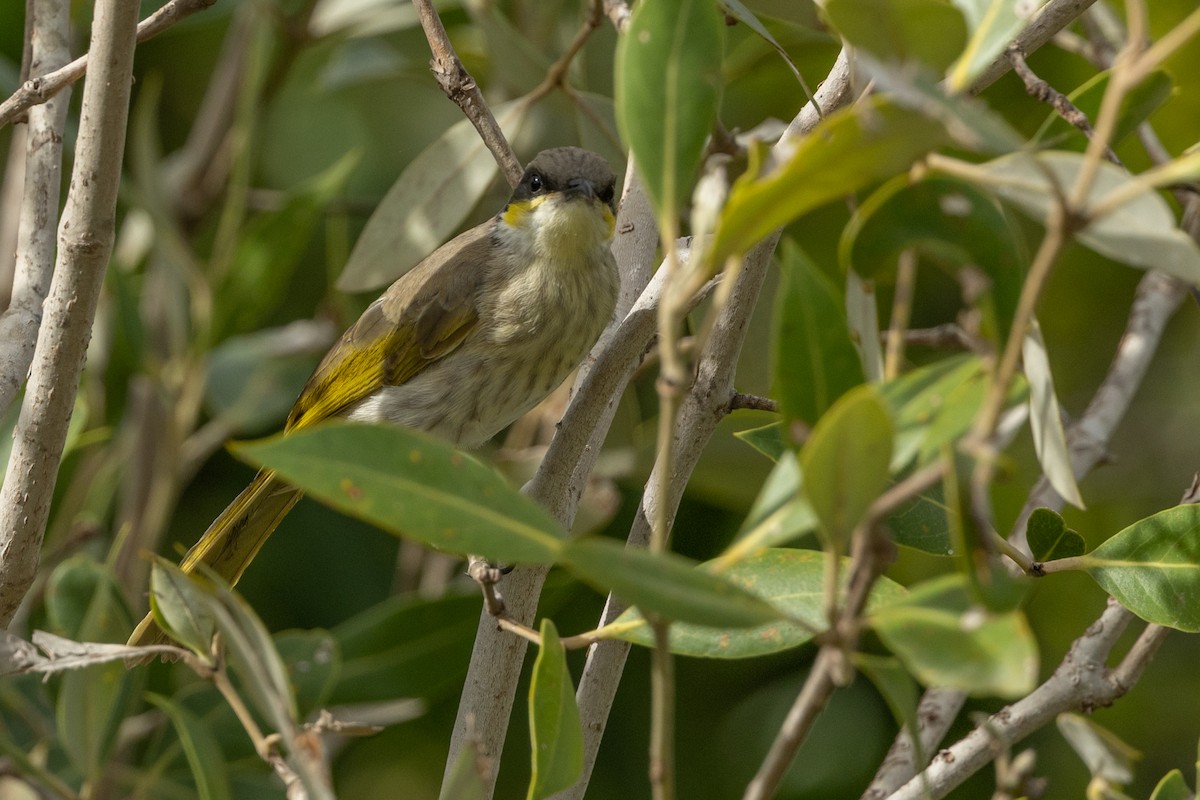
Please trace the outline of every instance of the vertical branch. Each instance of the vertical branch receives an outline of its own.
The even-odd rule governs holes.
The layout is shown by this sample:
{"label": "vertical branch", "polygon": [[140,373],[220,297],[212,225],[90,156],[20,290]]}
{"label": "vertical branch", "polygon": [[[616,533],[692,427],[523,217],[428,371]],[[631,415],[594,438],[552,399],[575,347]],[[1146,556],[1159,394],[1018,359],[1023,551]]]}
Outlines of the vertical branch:
{"label": "vertical branch", "polygon": [[[32,361],[44,300],[52,277],[55,249],[54,222],[57,218],[61,178],[62,135],[69,101],[69,92],[63,92],[45,104],[30,109],[25,137],[25,165],[24,188],[18,214],[15,268],[11,302],[0,318],[0,415],[10,407]],[[37,0],[31,3],[29,72],[35,76],[51,71],[69,60],[69,2],[65,0]]]}
{"label": "vertical branch", "polygon": [[34,578],[68,424],[85,357],[102,282],[115,236],[115,210],[127,125],[138,9],[138,0],[100,0],[96,3],[90,50],[95,56],[90,80],[85,85],[74,170],[58,236],[58,254],[23,410],[15,432],[12,454],[0,498],[0,561],[5,567],[0,579],[0,624],[7,626]]}

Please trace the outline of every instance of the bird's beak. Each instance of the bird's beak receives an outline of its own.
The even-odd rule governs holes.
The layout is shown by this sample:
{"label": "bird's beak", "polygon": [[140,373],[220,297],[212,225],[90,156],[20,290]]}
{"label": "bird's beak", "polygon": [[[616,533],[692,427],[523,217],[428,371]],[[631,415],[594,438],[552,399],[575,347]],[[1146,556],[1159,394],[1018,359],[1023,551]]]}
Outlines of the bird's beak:
{"label": "bird's beak", "polygon": [[570,180],[565,190],[564,194],[569,198],[583,198],[592,199],[596,197],[595,187],[586,179],[577,177]]}

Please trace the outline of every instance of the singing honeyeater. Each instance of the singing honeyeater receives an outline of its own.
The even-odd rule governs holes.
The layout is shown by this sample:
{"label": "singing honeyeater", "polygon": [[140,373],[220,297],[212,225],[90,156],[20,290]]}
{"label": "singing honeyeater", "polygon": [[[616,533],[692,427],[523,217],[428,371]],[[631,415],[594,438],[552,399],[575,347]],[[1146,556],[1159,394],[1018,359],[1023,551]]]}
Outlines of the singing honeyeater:
{"label": "singing honeyeater", "polygon": [[[546,397],[582,361],[613,314],[620,279],[610,247],[615,221],[614,175],[603,157],[579,148],[565,147],[543,151],[529,164],[506,206],[494,217],[445,244],[390,286],[328,352],[305,385],[286,422],[285,433],[300,429],[332,416],[367,422],[389,422],[431,432],[467,448],[480,445]],[[236,581],[302,493],[264,469],[210,526],[180,564],[189,573],[203,562],[231,584]],[[149,614],[133,633],[130,643],[149,640],[154,632]]]}

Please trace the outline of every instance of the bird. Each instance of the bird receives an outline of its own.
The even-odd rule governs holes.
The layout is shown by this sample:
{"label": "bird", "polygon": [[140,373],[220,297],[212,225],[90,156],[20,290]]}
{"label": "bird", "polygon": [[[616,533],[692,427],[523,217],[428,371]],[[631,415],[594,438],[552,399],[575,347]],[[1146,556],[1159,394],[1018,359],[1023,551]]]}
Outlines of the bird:
{"label": "bird", "polygon": [[[581,363],[613,316],[620,282],[611,246],[617,205],[614,174],[604,157],[575,146],[542,150],[528,165],[506,204],[494,217],[445,243],[395,282],[369,306],[320,361],[292,407],[283,430],[286,435],[333,417],[359,422],[396,424],[431,433],[466,449],[479,446],[544,399]],[[181,561],[182,572],[194,573],[203,565],[232,586],[237,582],[265,542],[304,493],[264,468],[212,523]],[[133,645],[163,641],[151,614],[147,614],[128,640]]]}

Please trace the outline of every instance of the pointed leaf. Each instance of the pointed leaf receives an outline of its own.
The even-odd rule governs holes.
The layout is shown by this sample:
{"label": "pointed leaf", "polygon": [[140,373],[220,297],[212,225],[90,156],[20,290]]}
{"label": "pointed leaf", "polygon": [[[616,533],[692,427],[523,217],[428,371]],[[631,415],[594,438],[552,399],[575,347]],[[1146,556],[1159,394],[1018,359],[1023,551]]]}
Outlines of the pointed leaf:
{"label": "pointed leaf", "polygon": [[918,157],[950,141],[941,124],[916,111],[901,108],[877,96],[826,117],[810,134],[794,144],[789,156],[764,176],[751,169],[733,185],[708,254],[714,264],[722,264],[727,256],[745,251],[774,230],[831,201],[854,192],[872,182],[907,170]]}
{"label": "pointed leaf", "polygon": [[[1177,227],[1175,217],[1162,197],[1147,189],[1076,234],[1081,243],[1100,254],[1135,267],[1159,270],[1191,284],[1200,283],[1200,251],[1195,242]],[[1057,196],[1042,170],[1048,170],[1067,191],[1074,182],[1084,158],[1079,154],[1053,150],[1033,156],[1023,153],[1006,156],[979,166],[983,173],[993,178],[992,190],[1036,220],[1044,223]],[[1133,178],[1112,164],[1101,162],[1087,203],[1094,206],[1112,192],[1128,188]]]}
{"label": "pointed leaf", "polygon": [[876,390],[870,386],[861,386],[844,395],[819,421],[801,452],[800,461],[805,478],[805,492],[820,523],[820,529],[828,545],[840,553],[869,507],[887,486],[894,434],[888,410]]}
{"label": "pointed leaf", "polygon": [[784,452],[787,446],[784,441],[782,422],[774,422],[760,427],[735,432],[734,436],[746,443],[765,456],[773,461],[778,461]]}
{"label": "pointed leaf", "polygon": [[1191,791],[1180,771],[1176,769],[1165,775],[1155,788],[1149,800],[1195,800],[1195,796]]}
{"label": "pointed leaf", "polygon": [[721,20],[713,0],[658,0],[637,5],[617,48],[615,94],[618,125],[634,156],[648,193],[657,209],[660,219],[673,218],[686,202],[717,112],[722,46]]}
{"label": "pointed leaf", "polygon": [[1083,565],[1100,586],[1136,615],[1147,621],[1189,632],[1200,632],[1200,605],[1194,601],[1200,593],[1200,505],[1190,504],[1168,509],[1134,523],[1113,536],[1082,559]]}
{"label": "pointed leaf", "polygon": [[[700,569],[719,569],[724,577],[761,597],[786,614],[790,622],[775,621],[751,628],[730,630],[680,623],[672,624],[670,631],[670,648],[674,654],[705,658],[736,659],[763,656],[798,647],[810,641],[815,633],[825,630],[827,623],[824,607],[825,554],[818,550],[768,549],[723,568],[720,559],[704,563]],[[654,638],[650,627],[636,609],[629,609],[616,620],[599,631],[605,638],[617,638],[647,647],[654,647]],[[868,609],[878,609],[905,596],[905,588],[883,576],[873,588],[868,604]],[[851,565],[846,558],[839,573],[843,593]]]}
{"label": "pointed leaf", "polygon": [[1077,485],[1050,368],[1048,357],[1038,324],[1035,319],[1024,336],[1022,353],[1024,372],[1029,383],[1030,397],[1030,421],[1038,460],[1051,486],[1065,500],[1078,508],[1085,508]]}
{"label": "pointed leaf", "polygon": [[1048,508],[1039,508],[1032,511],[1027,524],[1026,538],[1032,555],[1035,561],[1043,562],[1082,555],[1086,548],[1084,540],[1076,531],[1069,529],[1060,515]]}
{"label": "pointed leaf", "polygon": [[567,667],[565,652],[553,623],[548,619],[543,619],[540,632],[541,644],[531,677],[529,706],[532,759],[531,777],[527,800],[540,800],[571,786],[579,779],[583,768],[583,746],[582,725],[573,687]]}
{"label": "pointed leaf", "polygon": [[197,581],[181,572],[174,564],[161,557],[155,557],[151,567],[150,588],[150,608],[157,625],[172,638],[192,651],[203,660],[209,657],[211,641],[216,628],[214,619],[201,595],[203,591]]}
{"label": "pointed leaf", "polygon": [[996,615],[972,604],[965,579],[959,575],[949,575],[920,584],[905,598],[870,614],[870,624],[884,643],[920,681],[928,685],[959,689],[975,695],[997,695],[1003,697],[1018,697],[1031,691],[1037,679],[1038,660],[1036,642],[1023,615],[1018,610]]}
{"label": "pointed leaf", "polygon": [[234,447],[235,454],[272,470],[334,508],[393,532],[452,553],[475,554],[503,563],[550,563],[563,545],[556,524],[537,504],[510,488],[498,473],[443,441],[421,433],[389,425],[369,425],[332,422],[290,434]]}
{"label": "pointed leaf", "polygon": [[774,379],[786,425],[795,419],[810,427],[846,392],[864,381],[861,363],[850,337],[841,299],[836,288],[799,248],[785,241],[781,265],[783,277],[775,314]]}
{"label": "pointed leaf", "polygon": [[695,569],[695,562],[672,553],[653,554],[641,549],[627,547],[615,541],[593,537],[570,540],[564,548],[560,562],[575,575],[601,590],[614,592],[627,603],[671,620],[715,627],[748,627],[780,620],[782,615],[771,604],[723,577]]}
{"label": "pointed leaf", "polygon": [[[469,119],[462,119],[416,156],[385,195],[364,228],[337,283],[338,290],[349,292],[365,291],[389,284],[432,252],[458,230],[496,176],[498,170],[494,159]],[[518,135],[529,107],[523,100],[498,105],[494,110],[497,121],[510,141]]]}

